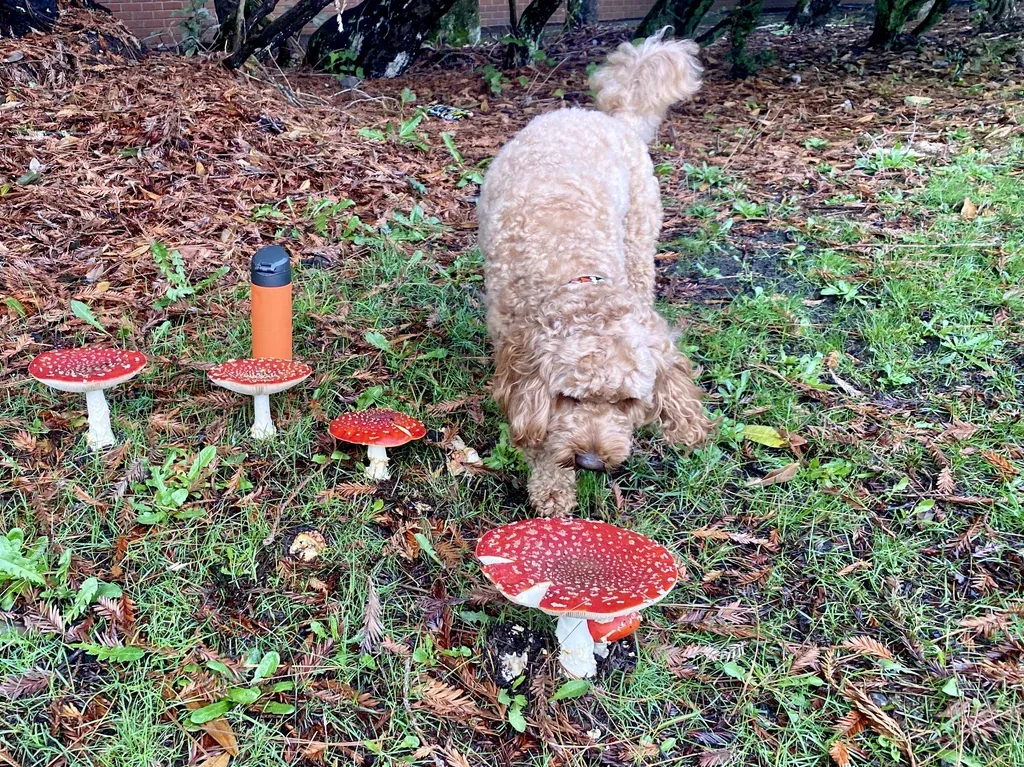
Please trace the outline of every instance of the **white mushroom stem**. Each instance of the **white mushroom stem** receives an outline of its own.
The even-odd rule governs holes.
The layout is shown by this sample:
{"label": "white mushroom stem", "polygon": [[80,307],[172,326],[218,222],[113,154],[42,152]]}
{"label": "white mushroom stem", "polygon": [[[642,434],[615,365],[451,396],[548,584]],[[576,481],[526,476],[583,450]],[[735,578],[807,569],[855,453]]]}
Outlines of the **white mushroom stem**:
{"label": "white mushroom stem", "polygon": [[90,449],[99,450],[114,445],[115,441],[110,422],[109,409],[102,389],[85,392],[89,424],[89,429],[86,439]]}
{"label": "white mushroom stem", "polygon": [[559,642],[560,652],[559,659],[564,670],[573,677],[586,679],[592,677],[596,674],[595,645],[588,628],[586,619],[574,618],[562,616],[558,620],[556,627],[556,635]]}
{"label": "white mushroom stem", "polygon": [[250,435],[255,439],[261,439],[273,437],[276,433],[276,428],[272,420],[270,408],[270,398],[269,394],[258,394],[253,396],[254,408],[254,420]]}
{"label": "white mushroom stem", "polygon": [[594,647],[594,654],[599,657],[603,659],[607,658],[609,654],[609,644],[606,642],[595,642]]}
{"label": "white mushroom stem", "polygon": [[368,465],[366,469],[366,477],[372,481],[380,481],[390,479],[390,473],[388,467],[389,460],[386,452],[386,448],[382,446],[370,445],[367,449]]}

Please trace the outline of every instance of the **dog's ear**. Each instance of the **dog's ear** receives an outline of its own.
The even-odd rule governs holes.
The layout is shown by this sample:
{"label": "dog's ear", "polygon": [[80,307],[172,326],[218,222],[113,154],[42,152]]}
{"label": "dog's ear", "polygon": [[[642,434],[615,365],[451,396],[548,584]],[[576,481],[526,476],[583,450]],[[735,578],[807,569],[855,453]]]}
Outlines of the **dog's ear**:
{"label": "dog's ear", "polygon": [[515,333],[505,339],[496,353],[496,369],[493,381],[492,396],[503,410],[509,423],[513,442],[518,447],[536,447],[544,441],[547,435],[552,403],[552,396],[546,379],[541,376],[536,359],[530,350],[531,345]]}
{"label": "dog's ear", "polygon": [[654,389],[652,419],[660,422],[663,437],[667,442],[692,447],[702,444],[711,432],[713,424],[706,415],[702,405],[703,391],[693,383],[692,373],[689,361],[685,356],[677,352],[673,343],[662,357]]}

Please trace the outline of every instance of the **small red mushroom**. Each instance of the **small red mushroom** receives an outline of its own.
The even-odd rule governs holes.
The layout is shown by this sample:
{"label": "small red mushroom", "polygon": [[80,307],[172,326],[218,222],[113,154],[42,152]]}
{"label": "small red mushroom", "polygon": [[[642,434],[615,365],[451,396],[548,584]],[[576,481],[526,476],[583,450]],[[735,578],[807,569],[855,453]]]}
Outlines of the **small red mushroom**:
{"label": "small red mushroom", "polygon": [[103,391],[126,381],[140,372],[146,364],[147,357],[139,352],[116,349],[77,348],[52,350],[38,355],[28,366],[29,374],[46,385],[59,391],[85,393],[89,423],[87,442],[92,449],[97,450],[116,444],[110,423],[109,410]]}
{"label": "small red mushroom", "polygon": [[384,408],[350,412],[335,419],[329,424],[329,432],[337,440],[353,444],[366,445],[369,462],[366,471],[366,476],[372,481],[385,480],[389,478],[387,448],[393,448],[421,438],[426,434],[425,426],[418,420],[405,414]]}
{"label": "small red mushroom", "polygon": [[595,643],[609,643],[621,640],[633,634],[639,626],[641,621],[639,611],[606,621],[588,620],[588,629]]}
{"label": "small red mushroom", "polygon": [[270,413],[269,396],[289,389],[306,379],[312,372],[312,367],[301,362],[271,358],[258,358],[254,359],[229,360],[209,370],[208,375],[212,383],[234,392],[254,397],[254,418],[251,434],[254,439],[269,438],[277,433]]}
{"label": "small red mushroom", "polygon": [[560,659],[564,669],[573,676],[585,678],[596,674],[594,624],[623,619],[608,635],[613,636],[626,625],[638,623],[640,611],[664,598],[676,583],[678,572],[675,560],[666,548],[637,533],[602,522],[574,519],[531,519],[506,525],[487,532],[478,542],[476,552],[484,573],[507,598],[518,604],[537,608],[558,618],[556,632],[560,645]]}
{"label": "small red mushroom", "polygon": [[587,620],[587,627],[595,645],[595,654],[603,658],[608,657],[608,650],[607,645],[625,638],[633,634],[639,626],[641,621],[639,611],[605,621]]}

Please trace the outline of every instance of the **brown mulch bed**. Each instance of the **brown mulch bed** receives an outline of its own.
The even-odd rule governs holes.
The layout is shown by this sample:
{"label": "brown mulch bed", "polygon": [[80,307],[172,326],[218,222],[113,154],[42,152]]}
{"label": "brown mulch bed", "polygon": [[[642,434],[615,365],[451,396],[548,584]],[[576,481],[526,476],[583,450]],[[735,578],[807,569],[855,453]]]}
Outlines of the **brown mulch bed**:
{"label": "brown mulch bed", "polygon": [[[491,92],[479,69],[500,59],[499,45],[429,53],[404,77],[345,90],[334,77],[304,71],[271,73],[257,66],[231,74],[213,56],[187,58],[168,53],[137,55],[131,36],[111,18],[78,10],[66,13],[56,34],[0,42],[1,129],[8,138],[0,160],[4,215],[0,223],[1,291],[17,299],[29,316],[0,315],[0,329],[16,340],[0,350],[0,360],[20,368],[58,333],[81,330],[80,319],[60,321],[71,298],[89,302],[97,313],[120,316],[130,339],[156,319],[149,290],[158,277],[147,247],[157,239],[181,251],[194,281],[227,264],[239,276],[252,250],[270,241],[281,221],[253,221],[257,208],[290,199],[300,208],[310,198],[352,199],[362,220],[376,224],[417,204],[449,227],[433,245],[442,262],[473,245],[475,184],[458,186],[460,175],[439,134],[450,132],[469,167],[492,156],[506,139],[538,112],[588,102],[585,68],[629,34],[625,28],[586,30],[551,42],[550,63],[509,73],[500,94]],[[932,152],[951,152],[947,128],[984,123],[993,147],[1020,132],[1021,108],[1003,96],[1019,79],[1013,48],[979,37],[964,17],[954,16],[916,50],[879,54],[860,49],[866,31],[859,25],[782,37],[760,31],[751,44],[770,46],[776,62],[746,81],[728,80],[721,47],[706,50],[707,83],[695,103],[675,110],[663,130],[654,161],[718,165],[747,185],[746,197],[757,202],[797,198],[803,211],[829,211],[827,200],[843,190],[857,193],[856,213],[868,217],[880,179],[852,174],[829,184],[814,169],[821,161],[847,172],[868,146],[920,142]],[[471,109],[474,116],[454,123],[428,117],[420,124],[431,150],[361,137],[360,128],[383,129],[436,102]],[[326,239],[307,229],[290,245],[301,257],[346,258],[359,246]],[[674,174],[667,182],[666,233],[687,230],[683,211],[695,194]],[[828,147],[812,152],[803,143],[813,137],[829,139]],[[404,87],[416,92],[416,102],[402,106],[398,98]],[[905,102],[906,95],[930,98],[927,108]],[[737,223],[736,232],[764,226],[756,220]],[[960,50],[976,52],[968,67]]]}

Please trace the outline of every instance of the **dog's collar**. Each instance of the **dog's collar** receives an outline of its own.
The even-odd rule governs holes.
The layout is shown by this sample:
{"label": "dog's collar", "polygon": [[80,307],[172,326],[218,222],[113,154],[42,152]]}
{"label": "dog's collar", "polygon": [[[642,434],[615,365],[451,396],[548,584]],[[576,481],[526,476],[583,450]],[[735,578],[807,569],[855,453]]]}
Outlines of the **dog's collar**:
{"label": "dog's collar", "polygon": [[570,280],[566,285],[582,284],[599,283],[607,281],[607,278],[599,275],[581,275]]}

